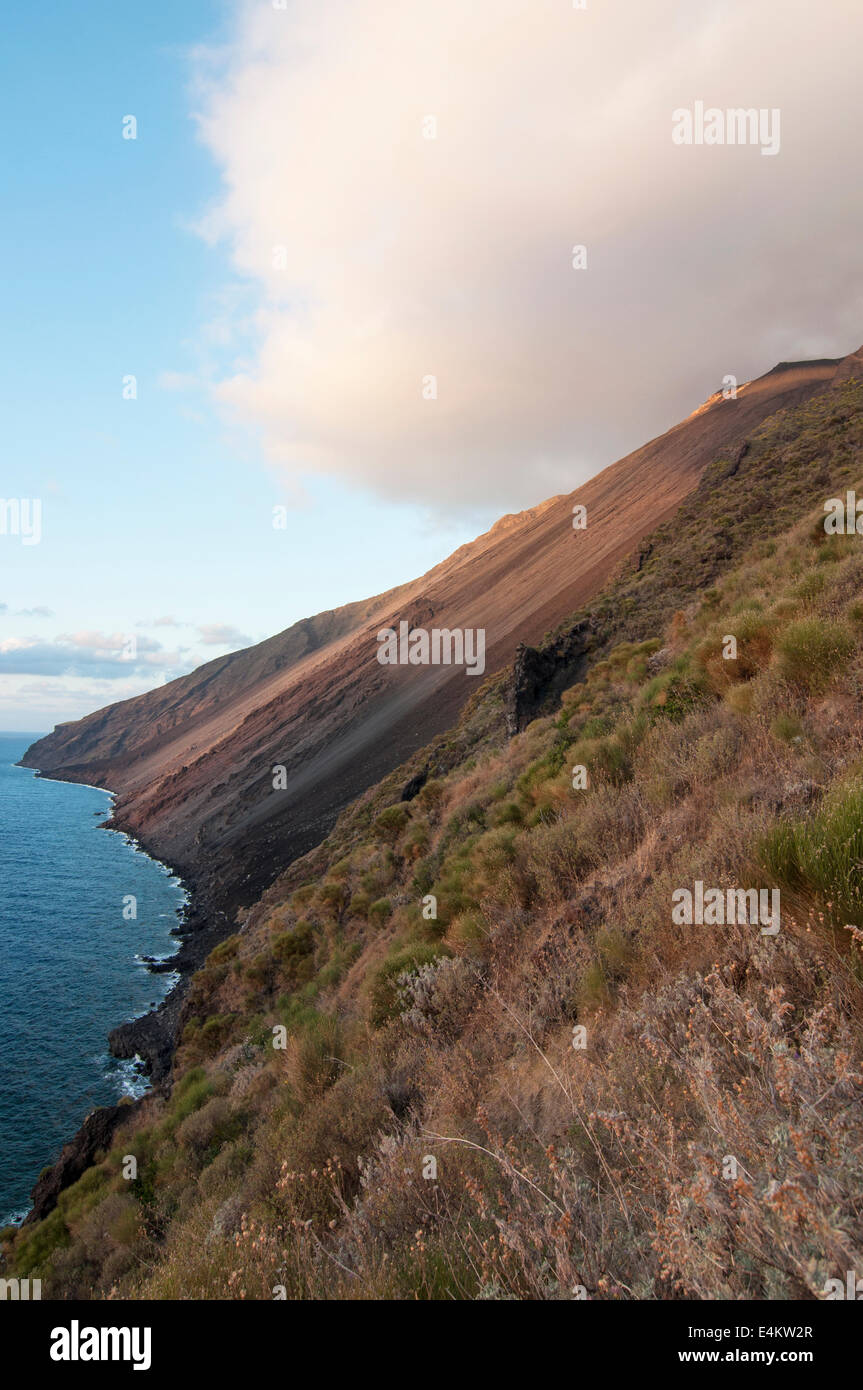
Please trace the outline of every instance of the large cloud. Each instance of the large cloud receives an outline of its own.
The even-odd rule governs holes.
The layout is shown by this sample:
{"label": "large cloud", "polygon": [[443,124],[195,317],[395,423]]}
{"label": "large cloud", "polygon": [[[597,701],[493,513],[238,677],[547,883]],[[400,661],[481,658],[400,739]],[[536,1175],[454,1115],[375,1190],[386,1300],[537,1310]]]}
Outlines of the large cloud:
{"label": "large cloud", "polygon": [[[863,9],[858,1],[750,0],[593,0],[581,11],[565,0],[326,0],[288,0],[287,10],[250,0],[240,5],[235,40],[222,52],[199,55],[201,131],[224,175],[224,197],[204,220],[205,235],[226,238],[256,300],[251,351],[217,387],[221,399],[260,430],[270,456],[291,471],[339,475],[383,494],[439,505],[491,504],[501,510],[568,488],[689,411],[732,372],[742,380],[786,357],[845,353],[863,341],[859,151]],[[674,146],[671,113],[700,99],[708,105],[781,108],[781,150],[773,159],[752,148]],[[575,242],[588,246],[588,270],[570,266]],[[421,380],[437,376],[438,400],[422,399]],[[437,119],[437,139],[423,139],[422,121]]]}

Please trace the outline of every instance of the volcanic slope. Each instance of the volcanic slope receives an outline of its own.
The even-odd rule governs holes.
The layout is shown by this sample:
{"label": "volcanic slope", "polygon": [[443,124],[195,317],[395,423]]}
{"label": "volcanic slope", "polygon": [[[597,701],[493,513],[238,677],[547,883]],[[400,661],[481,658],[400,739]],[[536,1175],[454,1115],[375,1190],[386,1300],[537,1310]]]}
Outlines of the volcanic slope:
{"label": "volcanic slope", "polygon": [[[255,899],[285,863],[320,842],[345,806],[451,724],[480,682],[456,667],[380,666],[375,633],[402,620],[426,628],[484,628],[487,634],[486,675],[510,663],[520,642],[532,643],[592,597],[639,539],[673,514],[713,459],[734,455],[766,417],[829,388],[857,358],[781,364],[727,400],[717,393],[679,425],[615,463],[580,488],[501,521],[417,580],[362,602],[314,616],[251,648],[218,659],[162,687],[59,727],[31,747],[22,762],[50,776],[108,786],[118,794],[113,823],[131,832],[152,852],[195,882],[204,903],[218,904],[229,917]],[[587,507],[587,529],[572,529],[574,505]],[[273,790],[273,767],[286,768],[285,789]]]}

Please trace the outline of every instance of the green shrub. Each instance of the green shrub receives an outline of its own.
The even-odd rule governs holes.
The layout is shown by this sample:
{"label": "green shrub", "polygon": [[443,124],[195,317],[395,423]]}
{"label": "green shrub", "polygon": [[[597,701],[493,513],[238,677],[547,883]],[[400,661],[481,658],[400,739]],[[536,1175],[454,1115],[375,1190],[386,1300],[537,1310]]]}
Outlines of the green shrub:
{"label": "green shrub", "polygon": [[69,1245],[71,1237],[60,1210],[55,1208],[46,1218],[31,1227],[25,1227],[14,1251],[13,1263],[19,1277],[30,1277],[36,1275],[55,1250]]}
{"label": "green shrub", "polygon": [[395,845],[398,841],[410,818],[410,812],[405,805],[399,804],[387,808],[379,814],[373,824],[373,832],[379,840],[389,845]]}
{"label": "green shrub", "polygon": [[443,798],[445,790],[443,782],[436,779],[430,779],[424,786],[418,794],[417,801],[423,808],[431,813],[438,809]]}
{"label": "green shrub", "polygon": [[318,902],[326,914],[338,918],[346,905],[349,890],[341,880],[329,879],[322,884],[318,894]]}
{"label": "green shrub", "polygon": [[305,920],[298,921],[292,931],[282,933],[273,940],[272,947],[273,954],[282,965],[291,965],[312,952],[315,944],[313,928],[309,922]]}
{"label": "green shrub", "polygon": [[242,974],[245,980],[254,987],[261,989],[266,989],[271,985],[273,974],[273,961],[271,956],[265,953],[259,953],[244,965]]}
{"label": "green shrub", "polygon": [[284,1057],[287,1080],[296,1099],[304,1105],[319,1096],[337,1080],[342,1070],[342,1054],[344,1050],[341,1026],[336,1018],[327,1013],[316,1013],[300,1031],[289,1038]]}
{"label": "green shrub", "polygon": [[392,955],[378,968],[372,980],[370,991],[370,1018],[374,1027],[380,1027],[400,1012],[400,1004],[398,990],[398,976],[411,972],[447,953],[444,947],[434,944],[414,943]]}
{"label": "green shrub", "polygon": [[179,1145],[191,1151],[200,1166],[204,1166],[216,1156],[223,1144],[237,1137],[242,1130],[242,1117],[224,1096],[214,1096],[200,1108],[185,1118],[176,1130],[176,1140]]}
{"label": "green shrub", "polygon": [[171,1099],[171,1113],[175,1121],[179,1122],[206,1102],[213,1093],[213,1085],[202,1067],[194,1067],[184,1075],[174,1088]]}
{"label": "green shrub", "polygon": [[835,920],[842,924],[863,925],[863,782],[835,788],[815,815],[806,820],[780,822],[761,841],[758,847],[758,857],[765,868],[781,886],[817,893]]}
{"label": "green shrub", "polygon": [[433,857],[419,860],[416,865],[412,881],[412,889],[421,896],[430,892],[434,884],[437,870],[437,860]]}
{"label": "green shrub", "polygon": [[799,718],[791,714],[783,713],[776,716],[771,723],[771,734],[781,742],[789,743],[802,736],[802,725]]}
{"label": "green shrub", "polygon": [[517,831],[514,827],[502,826],[486,833],[476,845],[476,855],[486,873],[493,876],[500,873],[506,866],[514,862],[516,855],[515,846]]}
{"label": "green shrub", "polygon": [[233,935],[222,942],[212,950],[207,958],[207,964],[217,965],[226,963],[234,959],[238,953],[240,942],[240,935]]}
{"label": "green shrub", "polygon": [[416,860],[426,851],[430,842],[430,833],[428,825],[419,821],[412,826],[410,832],[406,835],[403,846],[404,853],[409,859]]}
{"label": "green shrub", "polygon": [[826,688],[836,671],[846,664],[855,646],[852,634],[841,624],[820,619],[810,618],[793,623],[777,638],[776,647],[780,672],[789,681],[811,692],[817,692]]}
{"label": "green shrub", "polygon": [[805,601],[809,601],[817,597],[825,588],[827,581],[827,577],[822,571],[812,570],[795,586],[794,594]]}
{"label": "green shrub", "polygon": [[230,1036],[231,1030],[238,1016],[234,1013],[212,1015],[202,1024],[199,1018],[192,1018],[184,1028],[182,1038],[184,1043],[191,1044],[198,1056],[213,1056]]}
{"label": "green shrub", "polygon": [[680,722],[688,715],[709,702],[710,694],[704,679],[697,675],[681,672],[675,672],[654,678],[645,689],[644,697],[652,719],[666,718],[674,722]]}

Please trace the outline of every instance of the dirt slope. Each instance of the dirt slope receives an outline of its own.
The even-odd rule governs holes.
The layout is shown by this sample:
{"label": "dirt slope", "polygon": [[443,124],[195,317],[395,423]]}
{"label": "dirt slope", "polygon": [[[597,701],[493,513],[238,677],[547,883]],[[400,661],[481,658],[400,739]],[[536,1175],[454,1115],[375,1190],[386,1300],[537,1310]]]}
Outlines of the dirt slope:
{"label": "dirt slope", "polygon": [[[714,396],[679,425],[606,469],[582,487],[500,522],[417,580],[378,596],[306,620],[254,647],[217,660],[159,689],[62,726],[30,748],[23,761],[49,775],[108,786],[118,793],[116,821],[231,911],[252,901],[285,864],[323,838],[342,808],[448,725],[480,682],[457,667],[380,666],[376,632],[403,619],[424,628],[484,628],[487,635],[486,675],[510,662],[519,642],[536,642],[547,630],[590,597],[645,533],[673,514],[711,459],[733,453],[768,415],[824,389],[858,357],[850,359],[783,365],[739,390],[736,401]],[[577,502],[587,507],[587,529],[573,530],[571,511]],[[271,769],[279,763],[287,770],[287,788],[273,790]]]}

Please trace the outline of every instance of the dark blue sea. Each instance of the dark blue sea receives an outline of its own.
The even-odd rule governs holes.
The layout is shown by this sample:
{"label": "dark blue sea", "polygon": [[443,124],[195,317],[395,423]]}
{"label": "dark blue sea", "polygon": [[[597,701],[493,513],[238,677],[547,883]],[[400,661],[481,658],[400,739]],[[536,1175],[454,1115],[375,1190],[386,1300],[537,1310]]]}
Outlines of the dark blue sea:
{"label": "dark blue sea", "polygon": [[[39,734],[0,734],[0,1226],[21,1217],[29,1207],[29,1194],[42,1168],[51,1163],[94,1105],[115,1103],[122,1095],[140,1096],[147,1084],[134,1062],[116,1062],[107,1051],[107,1032],[119,1023],[137,1017],[165,996],[175,977],[151,974],[140,958],[145,955],[162,959],[173,955],[178,943],[170,934],[185,896],[177,878],[141,851],[124,835],[98,828],[111,812],[112,797],[104,790],[43,779],[14,764]],[[137,919],[124,920],[124,901],[131,894],[137,899]]]}

